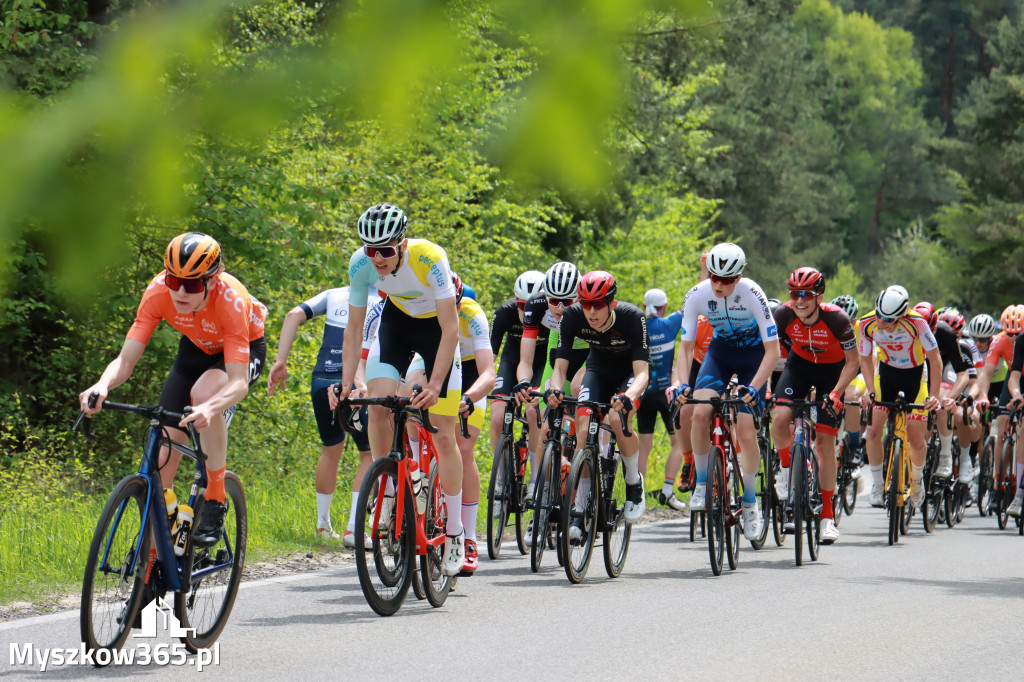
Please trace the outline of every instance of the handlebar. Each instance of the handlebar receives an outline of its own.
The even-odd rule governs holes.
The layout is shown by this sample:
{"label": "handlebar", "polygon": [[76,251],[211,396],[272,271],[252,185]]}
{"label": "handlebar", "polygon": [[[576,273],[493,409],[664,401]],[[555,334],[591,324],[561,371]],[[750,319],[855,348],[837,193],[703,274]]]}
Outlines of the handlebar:
{"label": "handlebar", "polygon": [[[907,414],[915,410],[924,410],[925,406],[922,404],[908,403],[905,399],[904,393],[900,390],[895,401],[879,401],[875,399],[875,393],[869,393],[872,408],[869,412],[868,417],[868,424],[871,425],[873,418],[873,408],[877,406],[893,410],[897,412]],[[930,409],[929,412],[935,412]]]}
{"label": "handlebar", "polygon": [[[422,408],[415,408],[411,407],[412,397],[402,397],[394,395],[375,398],[347,398],[339,401],[339,405],[362,405],[383,407],[392,412],[399,412],[403,410],[409,410],[420,422],[426,430],[432,434],[437,433],[437,428],[430,422],[428,409]],[[412,391],[414,396],[421,391],[419,384],[413,386]],[[340,395],[340,387],[335,385],[334,390],[335,396]],[[333,416],[337,418],[337,407]]]}
{"label": "handlebar", "polygon": [[[523,404],[513,395],[506,395],[488,394],[485,399],[496,401],[500,401],[506,404],[506,410],[511,404],[515,410],[514,417],[524,423],[527,421],[522,415]],[[536,410],[536,422],[539,429],[542,425],[541,414],[539,410]]]}
{"label": "handlebar", "polygon": [[[160,406],[127,404],[107,400],[103,404],[102,409],[132,413],[151,420],[165,418],[179,422],[186,416],[192,413],[192,406],[186,406],[182,413],[172,412]],[[71,430],[76,432],[81,428],[83,436],[90,441],[94,441],[96,437],[91,428],[91,417],[86,416],[85,410],[80,412]],[[202,451],[199,435],[191,421],[186,427],[195,446],[194,448],[197,458],[201,461],[207,461],[207,455]],[[95,407],[100,394],[93,392],[90,396],[88,403],[90,408]]]}

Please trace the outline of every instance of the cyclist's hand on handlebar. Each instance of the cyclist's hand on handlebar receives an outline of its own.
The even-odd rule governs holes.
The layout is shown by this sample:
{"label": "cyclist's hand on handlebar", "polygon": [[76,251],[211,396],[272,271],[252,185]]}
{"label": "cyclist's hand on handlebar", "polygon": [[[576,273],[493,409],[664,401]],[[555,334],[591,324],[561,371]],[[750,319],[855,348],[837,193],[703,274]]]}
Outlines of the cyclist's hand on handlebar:
{"label": "cyclist's hand on handlebar", "polygon": [[929,395],[924,402],[924,409],[928,411],[933,411],[939,409],[941,403],[940,402],[939,398]]}
{"label": "cyclist's hand on handlebar", "polygon": [[327,393],[328,399],[328,405],[331,410],[336,409],[340,401],[348,396],[349,391],[337,384],[333,384],[329,386]]}
{"label": "cyclist's hand on handlebar", "polygon": [[831,391],[828,395],[828,399],[835,413],[839,413],[843,411],[844,407],[844,396],[835,391]]}
{"label": "cyclist's hand on handlebar", "polygon": [[624,411],[628,413],[633,410],[634,404],[627,394],[623,392],[613,396],[610,403],[613,410],[617,412]]}
{"label": "cyclist's hand on handlebar", "polygon": [[974,405],[978,412],[980,414],[985,412],[989,406],[989,400],[987,396],[983,395],[978,398],[974,401]]}
{"label": "cyclist's hand on handlebar", "polygon": [[412,396],[411,403],[412,407],[417,408],[428,409],[432,407],[438,402],[441,391],[441,388],[432,382],[430,382],[419,391]]}
{"label": "cyclist's hand on handlebar", "polygon": [[196,430],[202,432],[211,425],[213,418],[221,418],[221,411],[209,407],[208,403],[203,403],[193,407],[191,412],[183,417],[178,426],[185,427],[190,423],[196,428]]}
{"label": "cyclist's hand on handlebar", "polygon": [[[82,392],[79,397],[81,410],[85,412],[86,416],[90,417],[99,412],[102,408],[103,403],[108,395],[108,389],[98,383]],[[91,397],[95,392],[98,396],[93,406],[89,405]]]}
{"label": "cyclist's hand on handlebar", "polygon": [[459,414],[467,417],[471,415],[475,408],[472,398],[468,395],[463,395],[460,402],[459,410]]}
{"label": "cyclist's hand on handlebar", "polygon": [[563,392],[555,389],[548,389],[545,393],[545,402],[551,407],[557,407],[561,403],[563,396]]}
{"label": "cyclist's hand on handlebar", "polygon": [[356,381],[354,387],[351,391],[349,397],[354,398],[364,398],[368,396],[368,390],[366,384]]}
{"label": "cyclist's hand on handlebar", "polygon": [[692,388],[687,384],[681,384],[681,385],[671,388],[672,394],[672,400],[682,406],[692,394]]}
{"label": "cyclist's hand on handlebar", "polygon": [[747,385],[740,388],[741,399],[748,405],[754,405],[759,406],[763,404],[759,391],[752,385]]}
{"label": "cyclist's hand on handlebar", "polygon": [[951,411],[956,408],[957,405],[956,400],[950,397],[945,397],[940,400],[943,409],[947,411]]}
{"label": "cyclist's hand on handlebar", "polygon": [[520,403],[525,403],[530,401],[529,393],[531,390],[530,381],[526,380],[523,380],[514,385],[512,392],[516,397]]}
{"label": "cyclist's hand on handlebar", "polygon": [[864,393],[860,398],[861,408],[866,411],[872,410],[872,405],[874,398],[874,393]]}

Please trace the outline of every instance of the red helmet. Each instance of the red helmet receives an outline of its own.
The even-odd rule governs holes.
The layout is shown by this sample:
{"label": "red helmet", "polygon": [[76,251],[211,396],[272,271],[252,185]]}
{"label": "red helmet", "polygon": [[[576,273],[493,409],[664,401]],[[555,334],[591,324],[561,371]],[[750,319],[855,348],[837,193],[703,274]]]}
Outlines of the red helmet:
{"label": "red helmet", "polygon": [[458,274],[452,272],[452,281],[455,288],[456,298],[456,304],[458,305],[461,301],[463,297],[464,290],[464,286],[462,281]]}
{"label": "red helmet", "polygon": [[787,283],[790,290],[799,290],[810,291],[816,295],[822,295],[825,290],[825,278],[818,270],[812,267],[802,267],[793,271],[789,277]]}
{"label": "red helmet", "polygon": [[610,273],[603,271],[590,271],[582,277],[578,285],[578,296],[581,301],[599,301],[610,302],[614,300],[617,289],[615,278]]}
{"label": "red helmet", "polygon": [[966,323],[965,316],[956,309],[951,307],[947,307],[942,309],[938,314],[938,320],[945,323],[952,328],[955,333],[959,335]]}
{"label": "red helmet", "polygon": [[931,303],[924,301],[918,303],[914,306],[913,310],[921,315],[928,323],[933,332],[936,330],[938,319],[934,306]]}

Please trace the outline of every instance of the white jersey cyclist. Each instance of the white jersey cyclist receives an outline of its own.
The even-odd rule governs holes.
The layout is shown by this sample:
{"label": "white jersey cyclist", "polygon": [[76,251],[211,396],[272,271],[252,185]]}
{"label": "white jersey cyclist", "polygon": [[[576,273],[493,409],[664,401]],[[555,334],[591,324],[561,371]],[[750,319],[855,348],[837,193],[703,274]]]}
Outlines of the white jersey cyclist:
{"label": "white jersey cyclist", "polygon": [[703,314],[714,329],[713,344],[718,345],[724,344],[733,347],[751,347],[760,346],[766,341],[778,340],[778,330],[770,311],[765,294],[759,284],[743,276],[737,283],[734,292],[726,299],[717,298],[708,279],[691,288],[686,294],[683,307],[682,340],[696,341],[698,316]]}
{"label": "white jersey cyclist", "polygon": [[[299,306],[305,313],[308,320],[323,315],[325,319],[323,340],[313,372],[314,376],[328,375],[341,371],[344,330],[348,323],[349,309],[349,287],[339,287],[326,290],[302,302]],[[373,307],[381,301],[375,289],[371,289],[368,298],[368,304]]]}
{"label": "white jersey cyclist", "polygon": [[906,369],[923,365],[925,361],[925,353],[939,347],[926,319],[916,314],[908,314],[900,317],[892,330],[882,330],[877,325],[877,316],[871,313],[861,319],[860,327],[859,352],[861,356],[872,356],[872,341],[877,349],[880,362],[895,368]]}
{"label": "white jersey cyclist", "polygon": [[351,280],[350,298],[353,305],[363,307],[367,305],[368,294],[371,286],[388,294],[388,300],[409,316],[417,318],[436,317],[436,300],[456,297],[452,279],[452,273],[446,253],[442,247],[422,239],[408,239],[407,261],[402,263],[395,272],[385,276],[379,276],[371,260],[360,247],[350,259],[349,273]]}

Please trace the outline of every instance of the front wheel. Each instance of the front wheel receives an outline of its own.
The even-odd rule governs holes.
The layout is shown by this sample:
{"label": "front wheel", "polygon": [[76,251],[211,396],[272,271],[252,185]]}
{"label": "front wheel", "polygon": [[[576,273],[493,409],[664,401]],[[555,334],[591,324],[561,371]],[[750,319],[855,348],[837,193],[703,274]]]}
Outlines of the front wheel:
{"label": "front wheel", "polygon": [[942,503],[942,482],[933,481],[934,458],[933,453],[929,452],[926,462],[922,482],[926,490],[921,507],[923,527],[926,533],[932,533],[939,519]]}
{"label": "front wheel", "polygon": [[885,446],[887,469],[887,485],[885,497],[885,505],[888,513],[889,529],[888,544],[893,545],[899,541],[900,525],[900,518],[902,514],[902,508],[898,504],[899,497],[902,492],[899,488],[899,467],[901,460],[894,437],[889,435],[886,440],[886,448]]}
{"label": "front wheel", "polygon": [[755,497],[758,501],[761,517],[761,525],[758,537],[750,541],[751,546],[756,550],[762,549],[766,540],[771,520],[772,492],[769,486],[770,470],[769,454],[767,447],[762,447],[760,451],[760,461],[758,473],[755,479]]}
{"label": "front wheel", "polygon": [[842,491],[842,504],[844,512],[848,516],[852,515],[857,502],[857,498],[859,491],[859,478],[852,478],[844,487]]}
{"label": "front wheel", "polygon": [[983,517],[988,515],[990,504],[992,500],[994,468],[994,436],[990,435],[985,441],[979,462],[978,487],[978,497],[977,502],[979,515]]}
{"label": "front wheel", "polygon": [[[603,483],[602,488],[607,498],[602,500],[602,507],[607,509],[602,535],[604,560],[606,571],[609,577],[616,578],[620,576],[628,554],[632,525],[626,522],[624,517],[625,491],[624,466],[620,466],[617,458],[602,458],[600,462]],[[610,471],[603,471],[606,467]]]}
{"label": "front wheel", "polygon": [[82,591],[80,622],[82,642],[88,650],[118,650],[124,645],[141,604],[149,552],[150,532],[142,532],[148,486],[147,479],[137,475],[124,478],[118,484],[107,501],[97,523],[88,554]]}
{"label": "front wheel", "polygon": [[804,480],[806,476],[806,469],[803,463],[804,454],[801,450],[806,446],[800,445],[794,445],[792,451],[792,456],[790,469],[791,475],[790,484],[792,508],[792,514],[794,525],[793,533],[794,537],[795,562],[798,567],[803,565],[803,533],[805,518],[804,508],[807,503],[806,498],[807,489]]}
{"label": "front wheel", "polygon": [[809,470],[806,483],[807,491],[805,510],[807,517],[806,527],[808,551],[811,561],[817,561],[820,547],[820,529],[822,502],[821,498],[818,460],[813,453],[808,453]]}
{"label": "front wheel", "polygon": [[555,475],[556,458],[558,454],[554,445],[549,443],[545,448],[542,454],[535,485],[534,494],[533,530],[531,552],[531,571],[535,572],[539,571],[544,553],[547,547],[547,539],[554,501],[560,494],[560,490],[556,492],[558,485],[558,480]]}
{"label": "front wheel", "polygon": [[717,576],[722,574],[725,545],[726,541],[726,487],[725,472],[723,466],[724,455],[719,448],[713,447],[710,454],[709,471],[707,482],[706,507],[706,525],[710,562],[713,573]]}
{"label": "front wheel", "polygon": [[575,454],[569,474],[561,511],[562,531],[559,536],[565,561],[564,568],[570,582],[577,584],[585,578],[593,552],[598,518],[598,506],[600,502],[599,484],[595,483],[598,472],[595,468],[598,459],[597,454],[591,447],[586,445]]}
{"label": "front wheel", "polygon": [[500,437],[494,452],[492,468],[487,497],[487,547],[488,557],[493,560],[499,557],[504,540],[505,532],[512,510],[516,473],[513,461],[512,441],[510,436],[503,433]]}
{"label": "front wheel", "polygon": [[437,461],[431,463],[428,485],[427,503],[424,515],[424,534],[427,541],[427,552],[420,556],[421,583],[427,600],[434,608],[441,606],[445,601],[451,588],[451,578],[442,572],[441,567],[447,521],[447,512],[443,491],[441,487]]}

